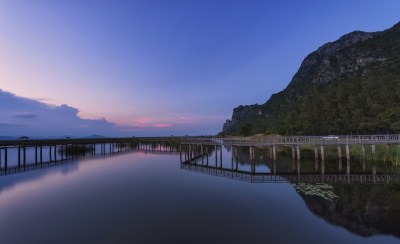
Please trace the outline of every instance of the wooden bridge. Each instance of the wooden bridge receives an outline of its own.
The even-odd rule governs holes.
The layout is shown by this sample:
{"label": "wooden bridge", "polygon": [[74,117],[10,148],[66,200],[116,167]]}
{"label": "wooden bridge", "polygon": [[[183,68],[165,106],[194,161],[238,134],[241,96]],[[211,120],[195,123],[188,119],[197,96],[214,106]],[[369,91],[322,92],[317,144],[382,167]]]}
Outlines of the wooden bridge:
{"label": "wooden bridge", "polygon": [[[94,138],[56,139],[34,140],[27,139],[17,140],[0,140],[0,174],[6,174],[41,168],[66,162],[74,158],[90,155],[93,157],[98,156],[112,155],[118,153],[135,150],[148,153],[167,154],[179,154],[180,139],[172,137],[163,137],[141,138],[131,137],[133,138]],[[34,154],[29,160],[26,153],[29,149],[34,150]],[[10,162],[10,154],[16,154],[16,162]]]}
{"label": "wooden bridge", "polygon": [[[11,151],[17,155],[15,164],[17,169],[26,168],[28,164],[42,164],[56,162],[73,158],[75,154],[67,153],[73,149],[79,150],[87,148],[94,155],[99,154],[103,155],[107,154],[111,154],[123,151],[129,148],[134,148],[138,150],[167,152],[180,154],[181,161],[191,161],[203,155],[207,155],[214,151],[216,156],[222,157],[222,145],[234,147],[245,146],[250,147],[250,159],[254,158],[254,147],[269,147],[270,151],[270,157],[276,161],[276,147],[281,146],[287,146],[292,147],[293,159],[301,160],[301,146],[312,145],[315,147],[315,158],[320,157],[323,161],[325,156],[324,149],[324,145],[337,145],[338,153],[338,157],[342,158],[342,147],[344,144],[347,161],[350,161],[350,154],[349,145],[356,144],[361,144],[363,154],[365,150],[363,145],[370,145],[373,153],[375,153],[375,145],[383,144],[390,145],[400,145],[400,135],[370,135],[348,136],[307,136],[285,137],[278,136],[272,137],[230,137],[226,138],[212,137],[140,137],[118,138],[73,138],[55,139],[33,140],[29,139],[11,140],[0,140],[0,173],[5,173],[9,172],[11,166],[9,160],[9,155]],[[33,162],[27,162],[27,149],[34,150]],[[232,150],[233,156],[237,154],[236,149]]]}
{"label": "wooden bridge", "polygon": [[182,138],[181,144],[213,145],[220,144],[238,146],[265,146],[284,145],[289,146],[312,145],[338,145],[361,144],[371,145],[386,144],[400,144],[400,134],[388,134],[386,135],[356,135],[334,136],[288,136],[262,137],[236,137],[214,138],[191,138],[193,137],[186,138]]}

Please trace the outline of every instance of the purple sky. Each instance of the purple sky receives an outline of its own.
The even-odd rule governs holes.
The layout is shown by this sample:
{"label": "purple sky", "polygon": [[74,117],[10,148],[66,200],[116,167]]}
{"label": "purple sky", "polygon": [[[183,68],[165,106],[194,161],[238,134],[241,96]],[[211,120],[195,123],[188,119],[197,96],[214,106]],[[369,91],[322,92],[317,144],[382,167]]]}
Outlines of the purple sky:
{"label": "purple sky", "polygon": [[136,136],[217,134],[222,128],[223,121],[231,117],[232,108],[242,104],[264,103],[272,94],[284,89],[300,65],[305,56],[327,42],[336,40],[342,35],[355,30],[377,31],[389,28],[400,20],[400,0],[286,1],[148,1],[139,1],[17,0],[1,0],[0,8],[0,135],[83,136],[93,134],[112,136]]}

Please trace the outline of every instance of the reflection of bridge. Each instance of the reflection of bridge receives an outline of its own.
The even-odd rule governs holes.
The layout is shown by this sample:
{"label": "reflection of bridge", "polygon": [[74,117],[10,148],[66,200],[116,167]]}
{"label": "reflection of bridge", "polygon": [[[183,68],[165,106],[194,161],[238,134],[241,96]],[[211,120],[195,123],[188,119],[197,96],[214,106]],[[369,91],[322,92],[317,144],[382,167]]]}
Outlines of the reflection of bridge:
{"label": "reflection of bridge", "polygon": [[247,171],[223,168],[218,166],[217,167],[195,164],[184,163],[180,165],[182,169],[200,173],[238,180],[255,183],[298,183],[302,182],[309,183],[377,183],[396,183],[400,182],[400,174],[329,174],[307,173],[302,174],[294,173],[252,173]]}

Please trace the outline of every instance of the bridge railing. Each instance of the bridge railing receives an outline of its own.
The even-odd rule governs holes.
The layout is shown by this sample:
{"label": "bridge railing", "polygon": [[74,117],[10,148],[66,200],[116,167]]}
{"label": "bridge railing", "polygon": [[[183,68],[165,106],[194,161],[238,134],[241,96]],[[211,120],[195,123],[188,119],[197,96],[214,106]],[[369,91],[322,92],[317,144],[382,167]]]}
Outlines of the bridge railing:
{"label": "bridge railing", "polygon": [[355,144],[357,143],[362,144],[383,144],[387,143],[396,144],[400,144],[400,134],[387,134],[385,135],[355,135],[333,136],[292,136],[260,137],[253,138],[249,137],[238,137],[216,138],[184,138],[180,141],[184,144],[217,144],[224,143],[228,144],[259,145],[287,144],[295,145],[298,144],[350,144],[348,143]]}

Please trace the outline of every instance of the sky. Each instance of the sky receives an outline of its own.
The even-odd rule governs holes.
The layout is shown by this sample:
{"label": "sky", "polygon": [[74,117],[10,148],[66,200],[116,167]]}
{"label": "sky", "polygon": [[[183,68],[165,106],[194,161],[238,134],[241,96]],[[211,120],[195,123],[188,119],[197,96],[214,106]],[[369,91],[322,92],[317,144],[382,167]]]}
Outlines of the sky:
{"label": "sky", "polygon": [[380,31],[388,28],[400,21],[400,0],[340,0],[332,1],[286,0],[280,1],[190,0],[131,1],[81,0],[0,0],[0,136],[84,136],[94,134],[109,136],[213,135],[221,131],[224,121],[231,118],[233,108],[238,106],[266,102],[271,95],[280,91],[286,87],[306,56],[325,43],[335,41],[341,36],[352,31]]}

